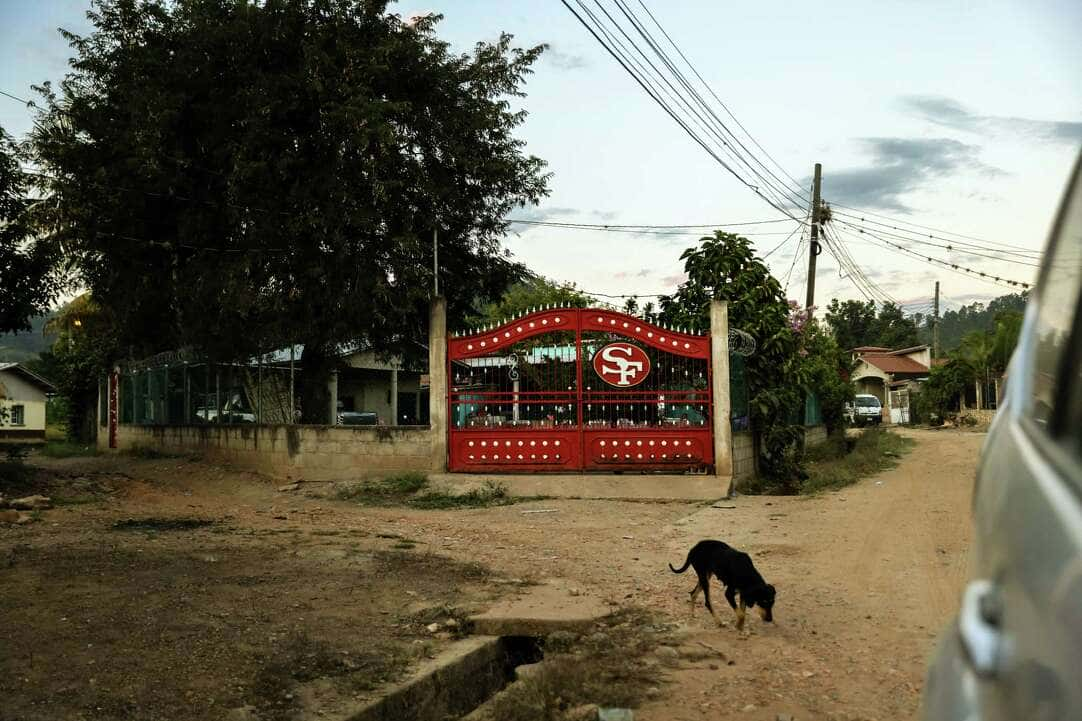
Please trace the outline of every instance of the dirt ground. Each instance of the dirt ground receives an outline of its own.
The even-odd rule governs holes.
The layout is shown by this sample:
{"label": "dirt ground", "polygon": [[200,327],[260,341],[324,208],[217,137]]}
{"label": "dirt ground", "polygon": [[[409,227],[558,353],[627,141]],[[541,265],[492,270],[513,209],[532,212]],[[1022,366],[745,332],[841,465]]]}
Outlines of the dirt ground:
{"label": "dirt ground", "polygon": [[[540,500],[493,508],[432,511],[364,507],[326,497],[330,487],[307,483],[299,492],[279,492],[273,481],[192,460],[113,457],[35,461],[55,494],[70,500],[25,526],[0,525],[0,616],[4,629],[0,659],[0,720],[230,718],[331,718],[446,642],[424,628],[449,614],[441,608],[480,609],[534,581],[558,577],[615,608],[640,605],[680,620],[693,637],[725,652],[734,666],[689,659],[672,670],[661,693],[636,712],[636,718],[666,721],[709,719],[773,719],[782,712],[800,719],[915,719],[927,656],[957,603],[968,565],[970,493],[982,434],[951,431],[909,431],[918,443],[896,468],[843,490],[809,498],[741,497],[715,504],[572,500]],[[672,575],[666,563],[681,564],[689,546],[701,538],[719,538],[747,551],[779,593],[772,626],[751,615],[748,635],[715,626],[702,605],[688,609],[693,577]],[[199,519],[213,522],[187,529],[147,524],[146,519]]]}

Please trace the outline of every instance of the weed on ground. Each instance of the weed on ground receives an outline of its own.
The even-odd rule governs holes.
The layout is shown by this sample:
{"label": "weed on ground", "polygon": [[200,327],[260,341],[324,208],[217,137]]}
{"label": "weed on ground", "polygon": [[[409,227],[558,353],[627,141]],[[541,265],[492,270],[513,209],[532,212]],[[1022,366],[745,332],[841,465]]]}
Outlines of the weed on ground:
{"label": "weed on ground", "polygon": [[801,485],[801,493],[814,493],[850,485],[862,479],[895,466],[899,460],[915,443],[911,440],[883,428],[867,428],[857,438],[836,437],[808,450],[805,458],[808,477]]}
{"label": "weed on ground", "polygon": [[405,473],[367,482],[341,489],[337,494],[337,498],[371,506],[404,506],[427,510],[478,508],[507,505],[526,500],[537,500],[537,498],[516,498],[509,495],[504,485],[487,481],[483,487],[459,494],[431,488],[426,475],[418,473]]}
{"label": "weed on ground", "polygon": [[665,623],[646,609],[626,609],[615,613],[600,622],[588,633],[577,635],[564,631],[552,633],[544,641],[544,659],[536,671],[522,677],[494,699],[486,710],[486,718],[504,721],[560,721],[577,716],[585,706],[635,708],[644,700],[649,689],[662,683],[664,670],[660,661],[654,654],[660,646],[673,643],[675,624]]}
{"label": "weed on ground", "polygon": [[99,455],[99,451],[95,445],[78,443],[65,440],[52,440],[47,442],[38,448],[38,453],[44,457],[55,458],[87,457]]}

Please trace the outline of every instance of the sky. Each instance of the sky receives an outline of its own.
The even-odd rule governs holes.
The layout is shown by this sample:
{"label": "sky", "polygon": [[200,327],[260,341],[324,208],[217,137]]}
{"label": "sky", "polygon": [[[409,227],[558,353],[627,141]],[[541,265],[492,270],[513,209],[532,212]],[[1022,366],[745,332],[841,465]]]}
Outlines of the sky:
{"label": "sky", "polygon": [[[823,197],[828,203],[1012,246],[1041,250],[1082,142],[1082,7],[1076,0],[991,0],[947,3],[917,0],[804,4],[767,0],[752,3],[642,0],[736,119],[803,189],[809,188],[814,163],[823,164]],[[670,225],[743,223],[785,218],[724,169],[666,115],[558,0],[406,0],[390,8],[402,15],[433,11],[444,15],[436,31],[462,53],[507,31],[519,46],[549,45],[515,104],[530,113],[519,132],[530,153],[547,161],[551,193],[540,205],[512,213],[513,218],[585,223]],[[595,293],[648,295],[672,292],[683,279],[680,252],[696,243],[698,231],[685,235],[636,234],[515,225],[505,244],[516,258],[543,275]],[[87,33],[86,2],[79,0],[0,0],[0,91],[32,98],[31,84],[62,79],[70,52],[56,28]],[[1011,292],[1007,289],[845,234],[840,237],[856,264],[887,294],[914,309],[927,305],[938,279],[945,309]],[[808,246],[794,259],[800,236],[795,222],[731,227],[749,237],[768,261],[775,276],[786,280],[787,296],[804,302]],[[1032,283],[1037,270],[1016,256],[1013,263],[952,249],[923,247],[895,239],[904,246],[989,274]],[[828,251],[818,257],[815,304],[862,296]],[[19,102],[0,96],[0,125],[17,137],[29,129],[30,115]],[[852,210],[855,215],[890,225],[893,221]],[[600,0],[614,14],[614,0]],[[628,5],[643,15],[639,0]]]}

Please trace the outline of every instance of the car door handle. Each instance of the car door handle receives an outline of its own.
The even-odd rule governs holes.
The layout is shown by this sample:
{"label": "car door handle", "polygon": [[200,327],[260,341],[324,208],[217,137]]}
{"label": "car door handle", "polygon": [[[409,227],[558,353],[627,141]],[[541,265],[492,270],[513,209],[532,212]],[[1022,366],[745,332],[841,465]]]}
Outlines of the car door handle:
{"label": "car door handle", "polygon": [[1001,628],[1002,614],[1001,598],[996,586],[988,580],[975,580],[968,585],[963,594],[959,622],[959,631],[961,642],[974,672],[981,678],[994,678],[999,671],[1003,660],[1005,644]]}

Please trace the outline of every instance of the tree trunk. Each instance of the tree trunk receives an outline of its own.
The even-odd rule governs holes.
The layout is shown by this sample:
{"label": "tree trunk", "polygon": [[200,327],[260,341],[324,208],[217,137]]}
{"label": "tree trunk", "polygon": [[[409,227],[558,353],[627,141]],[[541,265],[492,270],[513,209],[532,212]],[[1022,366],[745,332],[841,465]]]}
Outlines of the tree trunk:
{"label": "tree trunk", "polygon": [[335,358],[333,354],[319,345],[306,343],[301,358],[301,367],[298,375],[297,396],[300,400],[301,412],[301,424],[334,424],[336,419],[329,413],[329,402],[328,380],[335,366]]}

